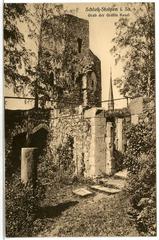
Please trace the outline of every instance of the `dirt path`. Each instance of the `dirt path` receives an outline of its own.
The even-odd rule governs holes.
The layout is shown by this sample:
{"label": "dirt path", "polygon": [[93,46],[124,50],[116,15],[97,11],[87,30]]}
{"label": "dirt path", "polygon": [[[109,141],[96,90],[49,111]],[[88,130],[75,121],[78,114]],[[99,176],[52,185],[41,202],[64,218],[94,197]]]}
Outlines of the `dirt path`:
{"label": "dirt path", "polygon": [[72,189],[68,188],[66,192],[64,193],[65,197],[61,198],[64,202],[56,207],[58,209],[53,208],[54,216],[51,217],[51,209],[52,208],[48,209],[50,216],[47,215],[46,218],[40,219],[42,225],[45,225],[43,231],[38,234],[39,237],[44,237],[64,236],[62,237],[71,236],[75,237],[82,236],[138,236],[138,233],[134,226],[127,215],[127,211],[129,206],[126,195],[124,191],[114,195],[108,195],[104,193],[96,192],[91,196],[85,198],[81,198],[72,194]]}

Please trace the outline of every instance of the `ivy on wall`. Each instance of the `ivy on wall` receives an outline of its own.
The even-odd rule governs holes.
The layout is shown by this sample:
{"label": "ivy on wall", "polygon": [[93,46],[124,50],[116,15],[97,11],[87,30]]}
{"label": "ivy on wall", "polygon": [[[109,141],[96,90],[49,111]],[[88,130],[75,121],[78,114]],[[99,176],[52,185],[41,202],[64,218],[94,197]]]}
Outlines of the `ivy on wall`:
{"label": "ivy on wall", "polygon": [[73,137],[69,135],[65,144],[63,146],[61,143],[57,149],[57,154],[58,160],[57,160],[59,164],[59,169],[61,169],[65,172],[69,172],[70,176],[71,175],[74,173],[75,169],[74,163],[73,160],[73,147],[74,141]]}

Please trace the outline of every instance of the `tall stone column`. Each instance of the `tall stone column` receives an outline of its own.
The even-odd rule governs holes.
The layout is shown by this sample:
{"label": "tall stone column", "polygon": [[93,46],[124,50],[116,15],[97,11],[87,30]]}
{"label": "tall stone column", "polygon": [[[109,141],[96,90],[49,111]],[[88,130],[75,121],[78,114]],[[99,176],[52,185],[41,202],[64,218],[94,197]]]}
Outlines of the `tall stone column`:
{"label": "tall stone column", "polygon": [[30,181],[32,181],[34,184],[37,178],[37,165],[38,149],[33,147],[34,148],[28,147],[30,148],[22,148],[21,151],[21,182],[25,184]]}
{"label": "tall stone column", "polygon": [[118,118],[117,123],[117,133],[118,145],[118,149],[117,150],[121,152],[123,152],[124,151],[123,146],[123,118]]}
{"label": "tall stone column", "polygon": [[106,146],[105,142],[106,124],[106,119],[104,115],[104,111],[100,108],[92,108],[90,109],[85,111],[84,113],[84,117],[90,119],[90,132],[91,134],[90,139],[90,143],[88,155],[87,173],[87,177],[89,177],[93,178],[105,174],[106,164]]}
{"label": "tall stone column", "polygon": [[113,123],[111,122],[107,122],[106,129],[106,171],[105,171],[107,175],[112,175],[115,171],[115,164],[113,155],[114,145],[114,140]]}

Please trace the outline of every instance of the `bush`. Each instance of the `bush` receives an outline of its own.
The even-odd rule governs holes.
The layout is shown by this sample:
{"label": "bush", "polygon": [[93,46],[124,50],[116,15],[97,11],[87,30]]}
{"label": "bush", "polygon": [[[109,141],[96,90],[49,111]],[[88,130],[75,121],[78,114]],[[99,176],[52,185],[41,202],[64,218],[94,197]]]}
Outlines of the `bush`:
{"label": "bush", "polygon": [[72,178],[74,174],[75,170],[75,166],[73,160],[73,144],[74,142],[73,137],[69,136],[68,137],[66,143],[63,145],[60,144],[58,148],[57,149],[57,161],[59,164],[59,171],[60,181],[63,183],[70,182],[70,179],[72,182]]}
{"label": "bush", "polygon": [[64,171],[66,171],[71,168],[72,172],[74,170],[73,167],[74,169],[73,160],[73,138],[70,136],[69,135],[66,142],[63,146],[61,143],[57,149],[58,160],[60,167],[62,167]]}
{"label": "bush", "polygon": [[68,137],[66,141],[63,145],[61,143],[56,150],[56,154],[53,155],[50,150],[49,146],[47,147],[45,153],[41,158],[39,162],[38,169],[38,177],[43,179],[43,183],[46,187],[50,188],[59,188],[66,184],[70,184],[73,182],[73,178],[75,170],[75,166],[73,160],[73,146],[74,140],[73,142],[73,137],[69,136]]}
{"label": "bush", "polygon": [[140,170],[138,174],[130,174],[129,185],[128,192],[129,190],[130,195],[130,199],[133,209],[133,214],[135,218],[139,232],[140,232],[144,235],[145,234],[155,235],[156,231],[156,185],[155,180],[156,182],[155,175],[155,159],[153,153],[149,153],[149,156],[141,155],[140,160]]}
{"label": "bush", "polygon": [[141,121],[138,125],[133,125],[128,129],[127,134],[128,144],[127,149],[125,155],[124,163],[129,171],[129,181],[128,190],[130,197],[131,207],[132,205],[131,213],[133,216],[138,229],[141,234],[147,236],[145,235],[156,236],[156,158],[155,147],[154,126],[152,122],[147,122]]}
{"label": "bush", "polygon": [[125,167],[127,167],[130,172],[134,173],[138,173],[140,170],[140,158],[141,154],[146,154],[147,156],[153,147],[155,150],[155,140],[153,137],[153,131],[152,127],[150,123],[144,123],[143,121],[136,125],[131,125],[129,129],[126,131],[127,141],[128,139],[127,149],[125,154],[124,163]]}
{"label": "bush", "polygon": [[14,175],[13,176],[12,180],[6,181],[6,194],[5,192],[6,207],[5,211],[6,217],[6,236],[9,237],[28,237],[32,236],[33,227],[33,223],[36,217],[36,211],[38,207],[39,201],[43,198],[44,194],[44,188],[41,184],[37,182],[36,187],[33,187],[33,184],[29,183],[26,185],[22,184],[18,176]]}

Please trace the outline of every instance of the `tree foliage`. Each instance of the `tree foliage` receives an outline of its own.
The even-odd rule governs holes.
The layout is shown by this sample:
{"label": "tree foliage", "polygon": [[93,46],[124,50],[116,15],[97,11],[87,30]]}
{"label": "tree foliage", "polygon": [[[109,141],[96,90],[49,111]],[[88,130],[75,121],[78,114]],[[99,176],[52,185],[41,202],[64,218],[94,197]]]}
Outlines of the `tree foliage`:
{"label": "tree foliage", "polygon": [[[40,98],[42,99],[42,103],[43,105],[45,101],[50,100],[50,97],[54,95],[52,91],[54,82],[53,81],[53,76],[50,75],[52,67],[51,62],[52,64],[52,56],[50,52],[51,51],[46,51],[43,46],[43,41],[45,37],[45,33],[49,23],[48,20],[53,19],[51,18],[55,15],[60,15],[62,10],[62,5],[60,4],[52,4],[45,3],[41,4],[32,4],[30,10],[29,8],[29,12],[30,24],[28,26],[29,29],[28,36],[34,43],[36,47],[36,48],[32,50],[34,51],[35,55],[35,63],[30,70],[30,73],[34,79],[32,83],[31,89],[31,93],[35,98],[35,107],[38,107],[39,99]],[[52,36],[56,37],[54,32],[53,35],[50,35],[50,39]],[[47,59],[47,60],[46,64],[43,60],[44,58]]]}
{"label": "tree foliage", "polygon": [[113,40],[114,46],[111,50],[115,57],[116,63],[123,61],[123,75],[121,79],[116,79],[117,86],[119,87],[122,94],[129,97],[135,97],[140,96],[144,97],[144,109],[143,114],[139,116],[139,122],[136,126],[132,124],[126,131],[127,143],[127,148],[124,157],[124,163],[129,172],[129,182],[127,190],[128,190],[131,204],[130,214],[131,214],[141,235],[148,236],[156,236],[156,155],[155,116],[154,98],[155,94],[155,48],[154,3],[142,3],[136,5],[132,12],[134,13],[132,19],[122,18],[116,23],[116,35]]}
{"label": "tree foliage", "polygon": [[122,94],[126,96],[132,97],[141,96],[154,96],[155,74],[154,64],[155,58],[155,32],[154,9],[154,3],[142,3],[140,4],[136,4],[135,9],[131,4],[132,15],[131,19],[127,18],[120,18],[118,22],[116,22],[116,35],[113,41],[114,45],[111,51],[115,58],[116,64],[120,61],[124,61],[123,75],[121,79],[116,79],[117,86],[119,87]]}
{"label": "tree foliage", "polygon": [[[46,99],[48,99],[48,93],[52,86],[52,80],[51,82],[48,74],[50,70],[49,65],[43,66],[41,62],[42,50],[42,34],[46,27],[45,21],[51,18],[55,14],[60,14],[61,9],[61,5],[49,4],[24,4],[20,3],[16,4],[11,4],[5,3],[4,6],[4,65],[5,83],[6,87],[13,87],[14,93],[20,93],[27,85],[27,92],[28,94],[37,98],[37,96],[42,96]],[[27,44],[28,39],[31,43],[28,48]],[[25,28],[26,32],[22,29]]]}
{"label": "tree foliage", "polygon": [[6,86],[12,86],[14,91],[18,93],[24,88],[24,84],[28,84],[29,78],[27,71],[30,65],[30,56],[31,52],[30,51],[26,49],[25,44],[24,34],[22,32],[19,26],[21,22],[27,21],[27,5],[22,3],[18,4],[5,3],[4,6],[4,68],[5,82]]}
{"label": "tree foliage", "polygon": [[154,126],[154,122],[150,121],[146,122],[142,121],[135,126],[133,124],[130,129],[127,130],[127,135],[128,143],[127,150],[125,154],[125,165],[129,171],[129,181],[128,190],[132,206],[131,213],[133,216],[140,234],[144,235],[148,235],[155,236],[156,232],[156,156],[155,149],[156,151],[155,145]]}

